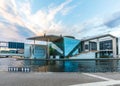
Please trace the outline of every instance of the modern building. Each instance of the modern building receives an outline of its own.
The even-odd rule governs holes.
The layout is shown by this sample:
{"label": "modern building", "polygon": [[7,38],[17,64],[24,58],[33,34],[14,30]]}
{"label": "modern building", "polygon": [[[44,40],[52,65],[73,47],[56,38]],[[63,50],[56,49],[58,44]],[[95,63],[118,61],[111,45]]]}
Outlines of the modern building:
{"label": "modern building", "polygon": [[99,58],[104,56],[117,57],[118,55],[118,49],[119,43],[118,42],[118,38],[114,36],[109,34],[105,34],[105,35],[98,36],[84,39],[82,39],[82,51],[87,52],[95,52],[96,58]]}
{"label": "modern building", "polygon": [[32,40],[46,41],[48,45],[47,46],[47,55],[49,58],[52,54],[55,59],[55,56],[59,56],[61,58],[102,58],[113,57],[115,58],[119,56],[120,52],[120,42],[119,38],[116,37],[110,34],[103,34],[105,35],[100,35],[98,36],[81,39],[80,40],[73,38],[75,37],[69,36],[62,36],[48,35],[33,37],[27,39]]}
{"label": "modern building", "polygon": [[37,58],[46,58],[46,56],[47,50],[46,52],[47,48],[46,45],[34,44],[29,44],[21,42],[14,42],[0,41],[0,56],[3,57],[7,57],[11,56],[9,57],[15,56],[19,56],[29,58],[34,58],[32,57]]}
{"label": "modern building", "polygon": [[[7,42],[1,41],[0,44],[0,55],[3,56],[3,55],[8,56],[13,56],[15,55],[20,56],[24,56],[26,58],[30,58],[32,59],[37,58],[35,59],[44,58],[89,58],[87,59],[94,58],[103,58],[112,57],[116,58],[119,57],[120,53],[120,38],[114,36],[110,34],[106,34],[97,36],[93,37],[85,38],[79,40],[72,36],[63,36],[49,35],[39,36],[27,38],[27,40],[33,40],[34,42],[33,44],[30,44],[18,42]],[[43,45],[36,43],[36,41],[46,41],[46,43],[47,44]]]}
{"label": "modern building", "polygon": [[47,46],[47,58],[50,58],[50,56],[54,56],[52,57],[56,58],[56,56],[59,56],[59,58],[64,58],[68,57],[73,56],[80,53],[79,50],[81,41],[80,43],[80,40],[78,40],[71,36],[62,36],[48,35],[43,35],[45,36],[40,36],[28,38],[30,40],[35,40],[33,41],[37,40],[42,41],[46,41],[48,45]]}
{"label": "modern building", "polygon": [[8,57],[9,56],[24,56],[24,43],[20,42],[12,42],[0,41],[0,56],[4,56]]}

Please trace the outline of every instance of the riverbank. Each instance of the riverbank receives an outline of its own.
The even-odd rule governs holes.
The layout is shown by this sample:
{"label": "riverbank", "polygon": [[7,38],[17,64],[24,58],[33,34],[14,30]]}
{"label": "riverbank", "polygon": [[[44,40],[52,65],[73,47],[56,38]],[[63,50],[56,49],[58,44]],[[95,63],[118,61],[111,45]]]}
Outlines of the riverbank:
{"label": "riverbank", "polygon": [[38,72],[22,73],[14,73],[4,72],[0,72],[0,86],[96,86],[97,83],[97,86],[108,86],[112,85],[113,86],[117,85],[119,86],[120,84],[120,74],[118,73],[59,73],[61,72],[57,73],[47,72],[46,73],[44,72],[40,73],[42,72]]}

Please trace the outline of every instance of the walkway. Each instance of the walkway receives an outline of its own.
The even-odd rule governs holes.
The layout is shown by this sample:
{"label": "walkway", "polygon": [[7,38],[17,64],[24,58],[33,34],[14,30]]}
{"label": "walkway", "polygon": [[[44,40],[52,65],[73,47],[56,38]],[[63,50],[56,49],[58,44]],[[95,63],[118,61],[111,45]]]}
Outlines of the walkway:
{"label": "walkway", "polygon": [[100,86],[120,86],[120,73],[53,73],[49,72],[45,73],[36,72],[24,73],[14,73],[4,72],[0,72],[0,86],[97,86],[95,85]]}

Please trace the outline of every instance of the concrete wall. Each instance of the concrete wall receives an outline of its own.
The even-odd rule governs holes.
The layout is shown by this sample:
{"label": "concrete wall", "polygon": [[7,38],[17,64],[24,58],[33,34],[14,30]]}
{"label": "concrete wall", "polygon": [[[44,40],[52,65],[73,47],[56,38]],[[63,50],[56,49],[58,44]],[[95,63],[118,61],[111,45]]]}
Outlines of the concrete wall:
{"label": "concrete wall", "polygon": [[113,45],[113,57],[116,58],[117,54],[117,49],[116,45],[117,47],[116,42],[116,38],[114,38],[112,39]]}
{"label": "concrete wall", "polygon": [[120,38],[118,38],[118,55],[120,59]]}
{"label": "concrete wall", "polygon": [[30,50],[31,46],[30,44],[25,44],[24,49],[24,54],[25,58],[30,58],[31,56],[31,48]]}

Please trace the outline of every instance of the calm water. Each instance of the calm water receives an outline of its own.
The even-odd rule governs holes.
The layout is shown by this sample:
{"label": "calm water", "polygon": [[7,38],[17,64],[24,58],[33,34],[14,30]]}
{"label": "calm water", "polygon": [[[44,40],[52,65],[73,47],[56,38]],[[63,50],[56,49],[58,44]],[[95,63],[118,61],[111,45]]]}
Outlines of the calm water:
{"label": "calm water", "polygon": [[[32,71],[43,72],[47,71],[52,72],[119,72],[120,70],[120,61],[114,60],[110,61],[112,60],[108,61],[96,61],[92,60],[84,61],[55,61],[57,62],[50,61],[48,66],[47,64],[46,66],[46,62],[44,61],[37,61],[37,60],[35,61],[31,60],[33,61],[27,60],[17,60],[14,58],[0,58],[0,71],[7,71],[8,69],[8,67],[30,67]],[[54,64],[55,63],[57,64]]]}

